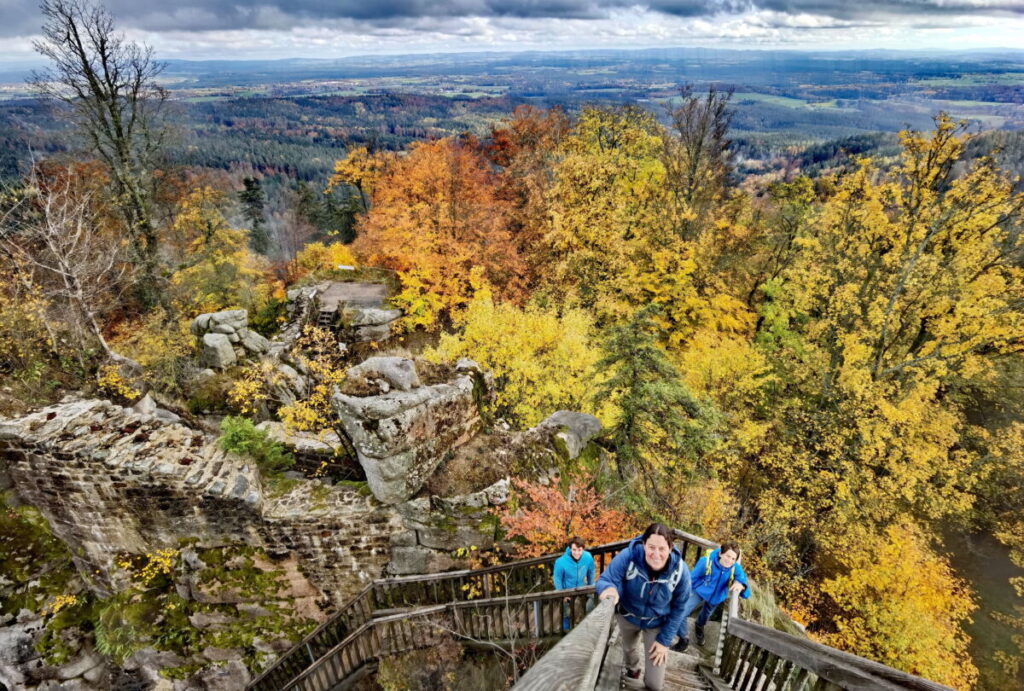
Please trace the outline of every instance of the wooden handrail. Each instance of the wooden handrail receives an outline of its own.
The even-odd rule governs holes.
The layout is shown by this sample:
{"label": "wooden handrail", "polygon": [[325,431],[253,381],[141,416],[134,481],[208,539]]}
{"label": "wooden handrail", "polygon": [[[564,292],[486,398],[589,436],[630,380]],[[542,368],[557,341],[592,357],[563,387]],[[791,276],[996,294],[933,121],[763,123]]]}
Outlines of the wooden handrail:
{"label": "wooden handrail", "polygon": [[[451,635],[487,640],[506,640],[512,627],[524,638],[535,638],[561,634],[563,599],[579,601],[593,597],[593,587],[583,587],[569,590],[543,592],[431,606],[372,619],[359,627],[283,687],[280,691],[327,691],[367,663],[384,657],[434,645],[444,636]],[[496,612],[513,612],[509,618],[511,625],[490,622]],[[528,605],[534,605],[532,615],[537,621],[529,621],[517,615]]]}
{"label": "wooden handrail", "polygon": [[603,600],[578,626],[574,628],[531,668],[526,673],[513,688],[519,691],[592,691],[596,684],[607,649],[613,621],[614,605],[610,600]]}
{"label": "wooden handrail", "polygon": [[786,680],[797,679],[806,680],[812,675],[818,679],[821,687],[848,689],[852,691],[880,691],[900,689],[910,689],[916,691],[950,691],[949,687],[891,668],[810,640],[789,634],[752,622],[738,618],[730,620],[721,675],[722,680],[732,688],[755,688],[762,678],[764,689],[773,684],[782,689]]}
{"label": "wooden handrail", "polygon": [[[420,607],[463,600],[476,601],[491,597],[498,586],[523,588],[533,591],[539,586],[553,587],[548,571],[543,578],[525,577],[516,583],[512,577],[513,572],[527,572],[532,567],[552,565],[563,553],[554,554],[514,561],[473,570],[468,569],[432,574],[412,575],[374,580],[330,617],[279,658],[251,682],[248,688],[260,691],[277,691],[373,617],[375,611],[394,609],[399,606]],[[682,542],[682,556],[693,564],[700,556],[701,549],[715,549],[717,544],[686,532],[673,530],[676,539]],[[630,543],[629,539],[595,547],[589,550],[594,557],[599,570],[603,570],[612,556]],[[510,583],[495,583],[493,576],[508,573]],[[693,555],[688,554],[690,545],[695,547]]]}

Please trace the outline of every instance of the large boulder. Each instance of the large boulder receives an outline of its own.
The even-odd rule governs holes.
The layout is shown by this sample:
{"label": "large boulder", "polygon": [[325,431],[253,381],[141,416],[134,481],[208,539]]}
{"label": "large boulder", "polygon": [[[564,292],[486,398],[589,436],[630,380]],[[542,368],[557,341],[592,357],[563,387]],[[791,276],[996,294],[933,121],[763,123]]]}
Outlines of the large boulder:
{"label": "large boulder", "polygon": [[558,430],[555,434],[556,438],[564,444],[567,460],[575,460],[591,440],[600,434],[602,426],[599,420],[594,416],[578,412],[561,410],[554,413],[540,423],[540,427],[554,428]]}
{"label": "large boulder", "polygon": [[267,352],[270,347],[270,342],[260,334],[247,328],[239,332],[239,344],[249,353],[259,354]]}
{"label": "large boulder", "polygon": [[353,327],[378,326],[389,324],[402,317],[402,310],[393,309],[364,308],[351,310],[351,319],[348,319],[348,324]]}
{"label": "large boulder", "polygon": [[202,356],[202,363],[206,366],[216,369],[224,369],[233,365],[237,362],[237,356],[230,340],[226,334],[210,332],[203,335],[202,340],[203,345]]}
{"label": "large boulder", "polygon": [[[469,375],[462,375],[447,383],[389,392],[381,395],[361,397],[337,393],[332,398],[333,406],[356,451],[367,478],[368,486],[378,500],[388,505],[403,502],[418,491],[446,454],[472,437],[480,426],[480,416],[474,393],[474,378]],[[410,378],[401,380],[402,370],[393,371],[397,381],[411,383]]]}
{"label": "large boulder", "polygon": [[406,358],[390,356],[373,356],[358,365],[349,369],[346,374],[350,379],[363,381],[368,384],[377,386],[383,393],[387,393],[391,388],[402,391],[409,391],[420,386],[420,381],[415,364],[412,360]]}

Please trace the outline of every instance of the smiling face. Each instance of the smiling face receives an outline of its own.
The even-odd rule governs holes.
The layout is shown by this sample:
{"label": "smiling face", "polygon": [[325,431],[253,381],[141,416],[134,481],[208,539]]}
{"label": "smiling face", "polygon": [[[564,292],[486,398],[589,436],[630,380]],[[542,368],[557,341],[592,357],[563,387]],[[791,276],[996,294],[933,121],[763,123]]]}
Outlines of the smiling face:
{"label": "smiling face", "polygon": [[579,560],[584,550],[582,546],[574,544],[570,545],[570,551],[571,557],[575,560]]}
{"label": "smiling face", "polygon": [[738,557],[737,553],[732,550],[725,551],[727,552],[720,553],[718,561],[721,566],[726,569],[730,568],[735,564]]}
{"label": "smiling face", "polygon": [[665,567],[671,550],[671,547],[665,537],[658,535],[651,535],[644,544],[645,558],[648,567],[652,570],[659,571]]}

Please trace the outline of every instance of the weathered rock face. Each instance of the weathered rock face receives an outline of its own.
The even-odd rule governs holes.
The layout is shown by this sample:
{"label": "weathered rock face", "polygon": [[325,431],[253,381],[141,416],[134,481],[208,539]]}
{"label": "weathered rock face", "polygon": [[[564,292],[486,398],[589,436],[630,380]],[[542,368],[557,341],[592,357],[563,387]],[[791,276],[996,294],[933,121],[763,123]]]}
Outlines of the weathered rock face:
{"label": "weathered rock face", "polygon": [[403,391],[408,391],[421,386],[421,384],[415,364],[412,360],[400,357],[375,356],[367,359],[358,365],[349,369],[346,374],[349,379],[362,381],[367,385],[376,388],[382,393],[387,393],[392,389]]}
{"label": "weathered rock face", "polygon": [[59,665],[48,665],[34,646],[43,634],[44,620],[24,609],[16,622],[0,627],[0,684],[9,689],[45,688],[58,689],[93,689],[110,688],[111,669],[106,659],[94,650],[88,642],[78,637],[65,637],[65,643],[70,651],[67,661]]}
{"label": "weathered rock face", "polygon": [[199,315],[192,321],[190,328],[192,333],[202,340],[201,360],[205,366],[222,369],[234,365],[238,358],[265,353],[270,349],[271,343],[260,334],[248,328],[247,310],[229,310]]}
{"label": "weathered rock face", "polygon": [[392,558],[387,568],[390,575],[403,575],[436,572],[462,566],[451,554],[457,549],[472,546],[482,549],[489,549],[495,545],[495,523],[490,513],[495,508],[507,502],[509,498],[509,480],[502,479],[481,491],[453,497],[420,497],[396,506],[396,510],[404,517],[407,530],[392,535]]}
{"label": "weathered rock face", "polygon": [[345,309],[343,317],[346,328],[354,342],[361,342],[382,341],[388,339],[392,334],[395,324],[402,316],[401,310],[372,307],[356,307]]}
{"label": "weathered rock face", "polygon": [[196,538],[201,545],[243,544],[263,548],[270,555],[296,554],[307,577],[318,589],[339,603],[381,574],[387,562],[391,533],[402,530],[402,517],[351,487],[326,487],[307,481],[280,496],[268,496],[254,464],[221,450],[196,431],[102,401],[69,401],[17,420],[0,420],[0,462],[21,500],[37,507],[46,516],[55,534],[70,546],[80,573],[98,573],[100,587],[110,589],[120,585],[110,580],[113,560],[120,553],[138,553],[174,547],[184,538]]}
{"label": "weathered rock face", "polygon": [[[332,399],[334,408],[356,450],[371,490],[377,499],[387,504],[394,504],[407,500],[417,492],[445,455],[469,439],[479,429],[480,417],[475,391],[475,380],[472,374],[459,375],[448,383],[420,387],[414,363],[406,359],[401,365],[388,361],[387,371],[395,374],[382,375],[390,382],[392,378],[408,389],[362,397],[336,393]],[[356,376],[366,375],[356,368]],[[391,361],[399,358],[374,358]],[[378,375],[382,368],[374,367]]]}

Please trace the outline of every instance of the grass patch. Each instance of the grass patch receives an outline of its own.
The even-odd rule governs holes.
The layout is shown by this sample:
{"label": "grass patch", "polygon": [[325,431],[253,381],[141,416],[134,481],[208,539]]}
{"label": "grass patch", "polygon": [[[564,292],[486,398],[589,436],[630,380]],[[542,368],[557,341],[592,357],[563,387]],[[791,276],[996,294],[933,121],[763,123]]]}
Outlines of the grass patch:
{"label": "grass patch", "polygon": [[247,418],[228,416],[221,423],[221,436],[217,442],[223,450],[253,458],[262,472],[269,475],[286,471],[294,465],[294,457],[286,451],[283,445],[269,437],[265,431],[256,428],[252,421]]}

